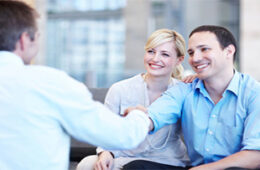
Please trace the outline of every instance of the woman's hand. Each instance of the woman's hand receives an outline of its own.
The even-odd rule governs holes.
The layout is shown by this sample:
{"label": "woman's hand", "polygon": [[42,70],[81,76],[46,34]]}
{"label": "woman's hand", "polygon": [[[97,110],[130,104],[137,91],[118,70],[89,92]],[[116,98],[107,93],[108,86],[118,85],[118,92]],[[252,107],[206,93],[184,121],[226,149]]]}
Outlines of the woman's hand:
{"label": "woman's hand", "polygon": [[112,155],[109,151],[103,151],[98,157],[98,161],[96,163],[94,167],[94,170],[111,170],[113,166],[114,160],[113,156]]}
{"label": "woman's hand", "polygon": [[191,83],[196,77],[197,79],[197,74],[193,74],[195,75],[191,75],[187,76],[181,80],[185,83]]}

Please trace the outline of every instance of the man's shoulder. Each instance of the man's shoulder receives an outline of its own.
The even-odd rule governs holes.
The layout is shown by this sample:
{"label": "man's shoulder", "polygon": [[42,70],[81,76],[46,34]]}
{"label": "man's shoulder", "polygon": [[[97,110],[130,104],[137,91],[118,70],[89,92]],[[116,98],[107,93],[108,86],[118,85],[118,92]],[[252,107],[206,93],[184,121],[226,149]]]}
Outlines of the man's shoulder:
{"label": "man's shoulder", "polygon": [[247,89],[248,90],[259,91],[260,93],[260,82],[256,80],[256,79],[251,76],[247,74],[240,73],[240,81],[241,85]]}
{"label": "man's shoulder", "polygon": [[30,66],[26,66],[26,69],[31,72],[35,72],[45,74],[56,74],[54,75],[58,74],[62,74],[62,75],[66,74],[64,71],[56,69],[57,68],[53,68],[48,66],[32,65],[28,65]]}
{"label": "man's shoulder", "polygon": [[180,81],[173,86],[168,89],[165,93],[174,94],[172,95],[180,94],[185,96],[186,95],[192,92],[194,92],[195,89],[199,81],[199,79],[194,79],[196,80],[192,80],[194,81],[190,83],[185,83],[181,81]]}
{"label": "man's shoulder", "polygon": [[243,98],[243,101],[247,101],[247,103],[251,103],[252,101],[256,99],[260,100],[260,83],[255,79],[251,76],[247,74],[244,74],[240,73],[239,78],[239,90],[238,97],[239,95],[242,100]]}
{"label": "man's shoulder", "polygon": [[42,66],[32,65],[26,67],[26,71],[27,71],[26,75],[28,75],[28,78],[32,79],[36,82],[40,83],[41,84],[49,84],[66,86],[70,86],[78,84],[82,84],[81,83],[70,76],[65,72],[57,69],[46,66]]}

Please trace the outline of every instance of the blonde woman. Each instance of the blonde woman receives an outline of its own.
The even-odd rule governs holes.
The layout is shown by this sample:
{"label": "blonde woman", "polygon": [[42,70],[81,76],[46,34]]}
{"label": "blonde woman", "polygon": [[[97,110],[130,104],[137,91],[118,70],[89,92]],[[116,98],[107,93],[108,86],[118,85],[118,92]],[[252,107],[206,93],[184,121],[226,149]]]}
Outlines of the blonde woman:
{"label": "blonde woman", "polygon": [[[183,61],[185,53],[185,42],[182,36],[175,31],[167,29],[161,29],[152,33],[147,42],[145,47],[144,64],[146,71],[146,73],[139,74],[133,77],[116,83],[112,85],[107,94],[104,104],[117,114],[123,115],[125,109],[129,107],[139,105],[148,106],[159,97],[165,91],[176,84],[181,80],[183,69],[181,63]],[[115,170],[122,169],[123,165],[135,160],[146,160],[168,165],[184,167],[186,166],[189,160],[186,153],[186,148],[180,137],[180,124],[169,125],[163,128],[154,134],[148,135],[144,141],[135,149],[129,150],[106,151],[99,148],[97,150],[98,155],[85,157],[78,165],[77,170],[100,170],[113,169]]]}

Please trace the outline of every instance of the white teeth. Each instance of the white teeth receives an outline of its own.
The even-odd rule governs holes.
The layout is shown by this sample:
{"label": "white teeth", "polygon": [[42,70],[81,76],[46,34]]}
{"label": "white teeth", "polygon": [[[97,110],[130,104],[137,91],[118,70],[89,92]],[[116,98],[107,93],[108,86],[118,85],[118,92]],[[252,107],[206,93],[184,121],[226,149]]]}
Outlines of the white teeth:
{"label": "white teeth", "polygon": [[207,67],[208,64],[205,64],[197,66],[197,69],[199,69]]}
{"label": "white teeth", "polygon": [[161,66],[151,64],[150,66],[154,68],[161,68]]}

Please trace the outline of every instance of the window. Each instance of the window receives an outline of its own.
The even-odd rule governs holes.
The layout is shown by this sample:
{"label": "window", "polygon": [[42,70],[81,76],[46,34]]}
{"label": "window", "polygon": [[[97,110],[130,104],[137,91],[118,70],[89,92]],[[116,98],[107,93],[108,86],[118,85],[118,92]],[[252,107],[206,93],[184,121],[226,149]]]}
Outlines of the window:
{"label": "window", "polygon": [[123,68],[125,56],[124,50],[125,32],[125,28],[124,19],[122,15],[122,9],[125,5],[124,1],[110,0],[48,0],[48,7],[47,42],[47,65],[63,70],[76,79],[85,83],[90,87],[108,87],[119,78]]}

